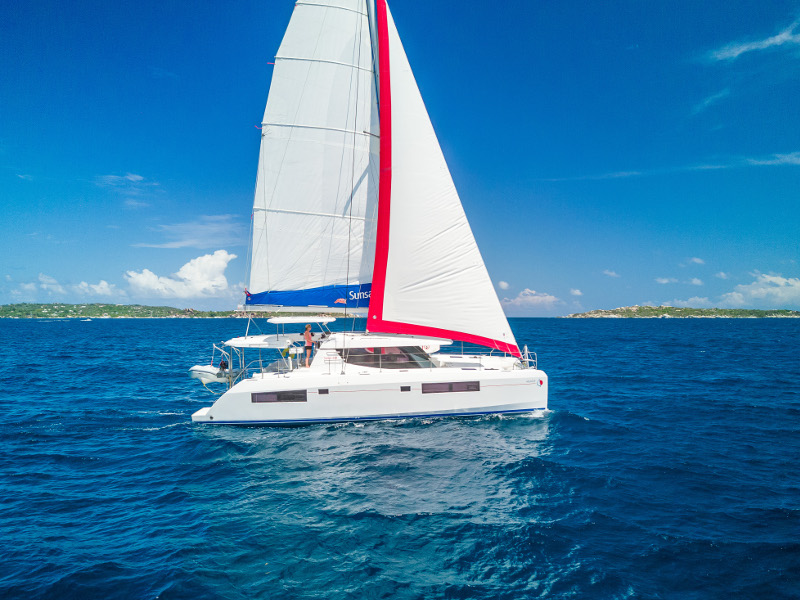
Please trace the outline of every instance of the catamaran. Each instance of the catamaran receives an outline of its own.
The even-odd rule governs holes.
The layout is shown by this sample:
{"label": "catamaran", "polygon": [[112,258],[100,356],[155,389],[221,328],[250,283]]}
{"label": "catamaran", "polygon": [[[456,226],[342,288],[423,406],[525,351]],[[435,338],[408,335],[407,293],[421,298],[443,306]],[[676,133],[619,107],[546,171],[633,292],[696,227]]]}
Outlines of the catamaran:
{"label": "catamaran", "polygon": [[[190,374],[204,383],[226,383],[227,389],[213,404],[192,414],[192,421],[217,424],[291,424],[528,412],[547,409],[548,376],[537,367],[535,355],[517,344],[481,256],[402,45],[386,0],[299,0],[296,4],[277,56],[261,130],[261,143],[253,212],[245,306],[250,317],[246,333],[217,347],[223,358],[223,368],[196,366]],[[280,316],[269,319],[278,333],[263,334],[253,330],[256,316],[262,311],[317,314],[321,317]],[[319,329],[308,368],[305,336],[285,331],[287,325],[313,322]],[[338,315],[367,317],[365,331],[332,331],[328,324]],[[455,341],[461,344],[463,352],[445,352]]]}

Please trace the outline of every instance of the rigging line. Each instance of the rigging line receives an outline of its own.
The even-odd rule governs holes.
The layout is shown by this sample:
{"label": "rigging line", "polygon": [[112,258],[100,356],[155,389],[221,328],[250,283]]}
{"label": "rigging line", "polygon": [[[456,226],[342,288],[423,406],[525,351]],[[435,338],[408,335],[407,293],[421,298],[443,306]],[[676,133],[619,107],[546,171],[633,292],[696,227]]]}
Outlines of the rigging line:
{"label": "rigging line", "polygon": [[[258,199],[259,184],[263,171],[266,158],[264,150],[264,141],[265,135],[262,130],[259,154],[259,162],[255,187],[253,208],[251,212],[251,237],[248,252],[251,262],[255,252],[256,241],[255,238],[255,214],[256,208],[255,204]],[[264,221],[262,231],[260,238],[266,250],[269,246],[268,223],[264,214]],[[266,289],[271,289],[270,261],[266,260]],[[248,288],[252,288],[250,278],[252,275],[252,264],[250,264],[247,280],[248,282]],[[266,206],[266,189],[261,189],[264,196],[264,202]]]}
{"label": "rigging line", "polygon": [[[246,262],[246,267],[245,280],[247,283],[247,288],[251,288],[250,281],[250,277],[252,269],[253,243],[255,212],[255,206],[251,211],[251,215],[249,231],[249,239]],[[258,190],[258,173],[257,175],[254,192],[254,200]],[[247,297],[245,293],[245,298],[244,305],[247,306]],[[269,273],[267,277],[269,281]]]}
{"label": "rigging line", "polygon": [[371,2],[371,0],[367,0],[366,5],[370,39],[371,69],[373,74],[372,81],[374,84],[374,90],[379,116],[380,114],[380,89],[378,77],[377,60],[376,54],[377,52],[377,46],[376,42],[377,38],[377,32],[376,28],[373,28],[373,19],[376,17],[370,9],[371,6],[375,6]]}
{"label": "rigging line", "polygon": [[[339,163],[338,176],[336,188],[336,203],[338,204],[340,198],[339,194],[343,191],[343,186],[346,167],[346,156],[347,150],[343,143],[339,157]],[[351,69],[348,90],[348,95],[345,112],[345,125],[349,124],[353,85],[358,89],[358,72]],[[347,251],[345,256],[346,276],[346,285],[349,285],[349,275],[350,231],[352,220],[348,221],[348,240]],[[350,183],[349,204],[349,211],[351,214],[352,204],[352,179]],[[330,249],[333,242],[333,237],[332,235],[328,248],[328,264],[330,260]],[[350,132],[355,130],[358,121],[353,124],[354,130],[344,130],[345,136]],[[351,60],[355,58],[356,45],[351,52]],[[333,223],[331,223],[331,233],[333,233]],[[345,317],[347,307],[345,301]],[[353,41],[355,45],[355,37]]]}
{"label": "rigging line", "polygon": [[[356,157],[355,146],[357,138],[357,134],[355,130],[353,133],[353,144],[351,164],[351,188],[349,206],[348,238],[347,253],[347,265],[346,282],[349,287],[350,275],[351,245],[353,216],[352,216],[355,179],[355,163]],[[356,44],[357,52],[357,64],[361,65],[361,52],[363,28],[363,20],[359,18],[358,31],[358,36]],[[356,80],[356,92],[354,116],[354,124],[358,124],[358,116],[360,81]],[[345,323],[347,315],[347,305],[345,301]],[[355,316],[353,319],[353,329],[355,329]]]}

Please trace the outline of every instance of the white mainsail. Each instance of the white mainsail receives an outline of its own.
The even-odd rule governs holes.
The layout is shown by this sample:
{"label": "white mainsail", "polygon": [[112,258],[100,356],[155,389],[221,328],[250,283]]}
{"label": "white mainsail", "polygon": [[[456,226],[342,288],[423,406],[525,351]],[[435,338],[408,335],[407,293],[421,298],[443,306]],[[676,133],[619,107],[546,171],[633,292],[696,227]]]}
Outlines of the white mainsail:
{"label": "white mainsail", "polygon": [[381,174],[378,227],[378,245],[367,329],[371,331],[437,336],[477,343],[518,354],[518,348],[479,251],[385,0],[377,1],[381,88]]}
{"label": "white mainsail", "polygon": [[264,119],[253,215],[248,304],[303,306],[331,306],[352,292],[366,306],[373,268],[378,184],[379,129],[370,26],[365,0],[317,0],[297,3],[277,56]]}

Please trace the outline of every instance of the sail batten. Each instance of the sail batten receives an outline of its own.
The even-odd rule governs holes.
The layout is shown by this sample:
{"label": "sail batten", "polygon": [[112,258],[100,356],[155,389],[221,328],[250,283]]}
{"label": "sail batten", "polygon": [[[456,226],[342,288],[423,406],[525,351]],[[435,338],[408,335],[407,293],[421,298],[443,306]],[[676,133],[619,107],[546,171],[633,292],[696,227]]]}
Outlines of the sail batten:
{"label": "sail batten", "polygon": [[276,61],[284,60],[299,61],[331,64],[353,68],[369,72],[371,74],[373,70],[372,66],[366,67],[358,64],[354,64],[331,60],[316,59],[300,57],[276,56]]}
{"label": "sail batten", "polygon": [[256,208],[255,211],[264,211],[272,213],[278,213],[302,215],[336,218],[364,221],[366,217],[355,217],[348,215],[316,212],[296,211],[287,209],[269,208]]}
{"label": "sail batten", "polygon": [[333,127],[317,125],[308,125],[296,123],[283,123],[274,122],[270,123],[262,123],[262,127],[289,127],[299,129],[313,129],[321,131],[331,131],[350,134],[352,135],[369,136],[373,136],[377,135],[367,131],[360,131],[349,129],[345,129]]}
{"label": "sail batten", "polygon": [[298,6],[314,6],[337,9],[351,12],[359,14],[362,16],[367,16],[367,13],[355,8],[348,6],[348,4],[353,4],[345,1],[341,3],[329,2],[310,2],[299,0],[295,4]]}

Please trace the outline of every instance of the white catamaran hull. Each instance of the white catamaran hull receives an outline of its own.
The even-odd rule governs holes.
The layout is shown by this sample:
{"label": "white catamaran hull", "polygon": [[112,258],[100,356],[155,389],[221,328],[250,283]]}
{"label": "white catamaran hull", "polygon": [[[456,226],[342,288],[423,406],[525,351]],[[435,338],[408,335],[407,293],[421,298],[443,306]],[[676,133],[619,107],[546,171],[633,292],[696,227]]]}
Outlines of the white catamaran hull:
{"label": "white catamaran hull", "polygon": [[[463,416],[497,413],[519,413],[547,409],[547,375],[542,371],[534,369],[501,371],[436,368],[423,374],[418,370],[403,372],[366,372],[342,375],[323,374],[300,370],[282,374],[276,373],[258,374],[237,384],[218,399],[212,407],[203,408],[192,415],[193,421],[217,424],[302,424],[347,421],[376,420],[414,417]],[[286,401],[257,401],[267,393],[305,390],[305,398]],[[446,389],[448,383],[465,391],[429,391]]]}

